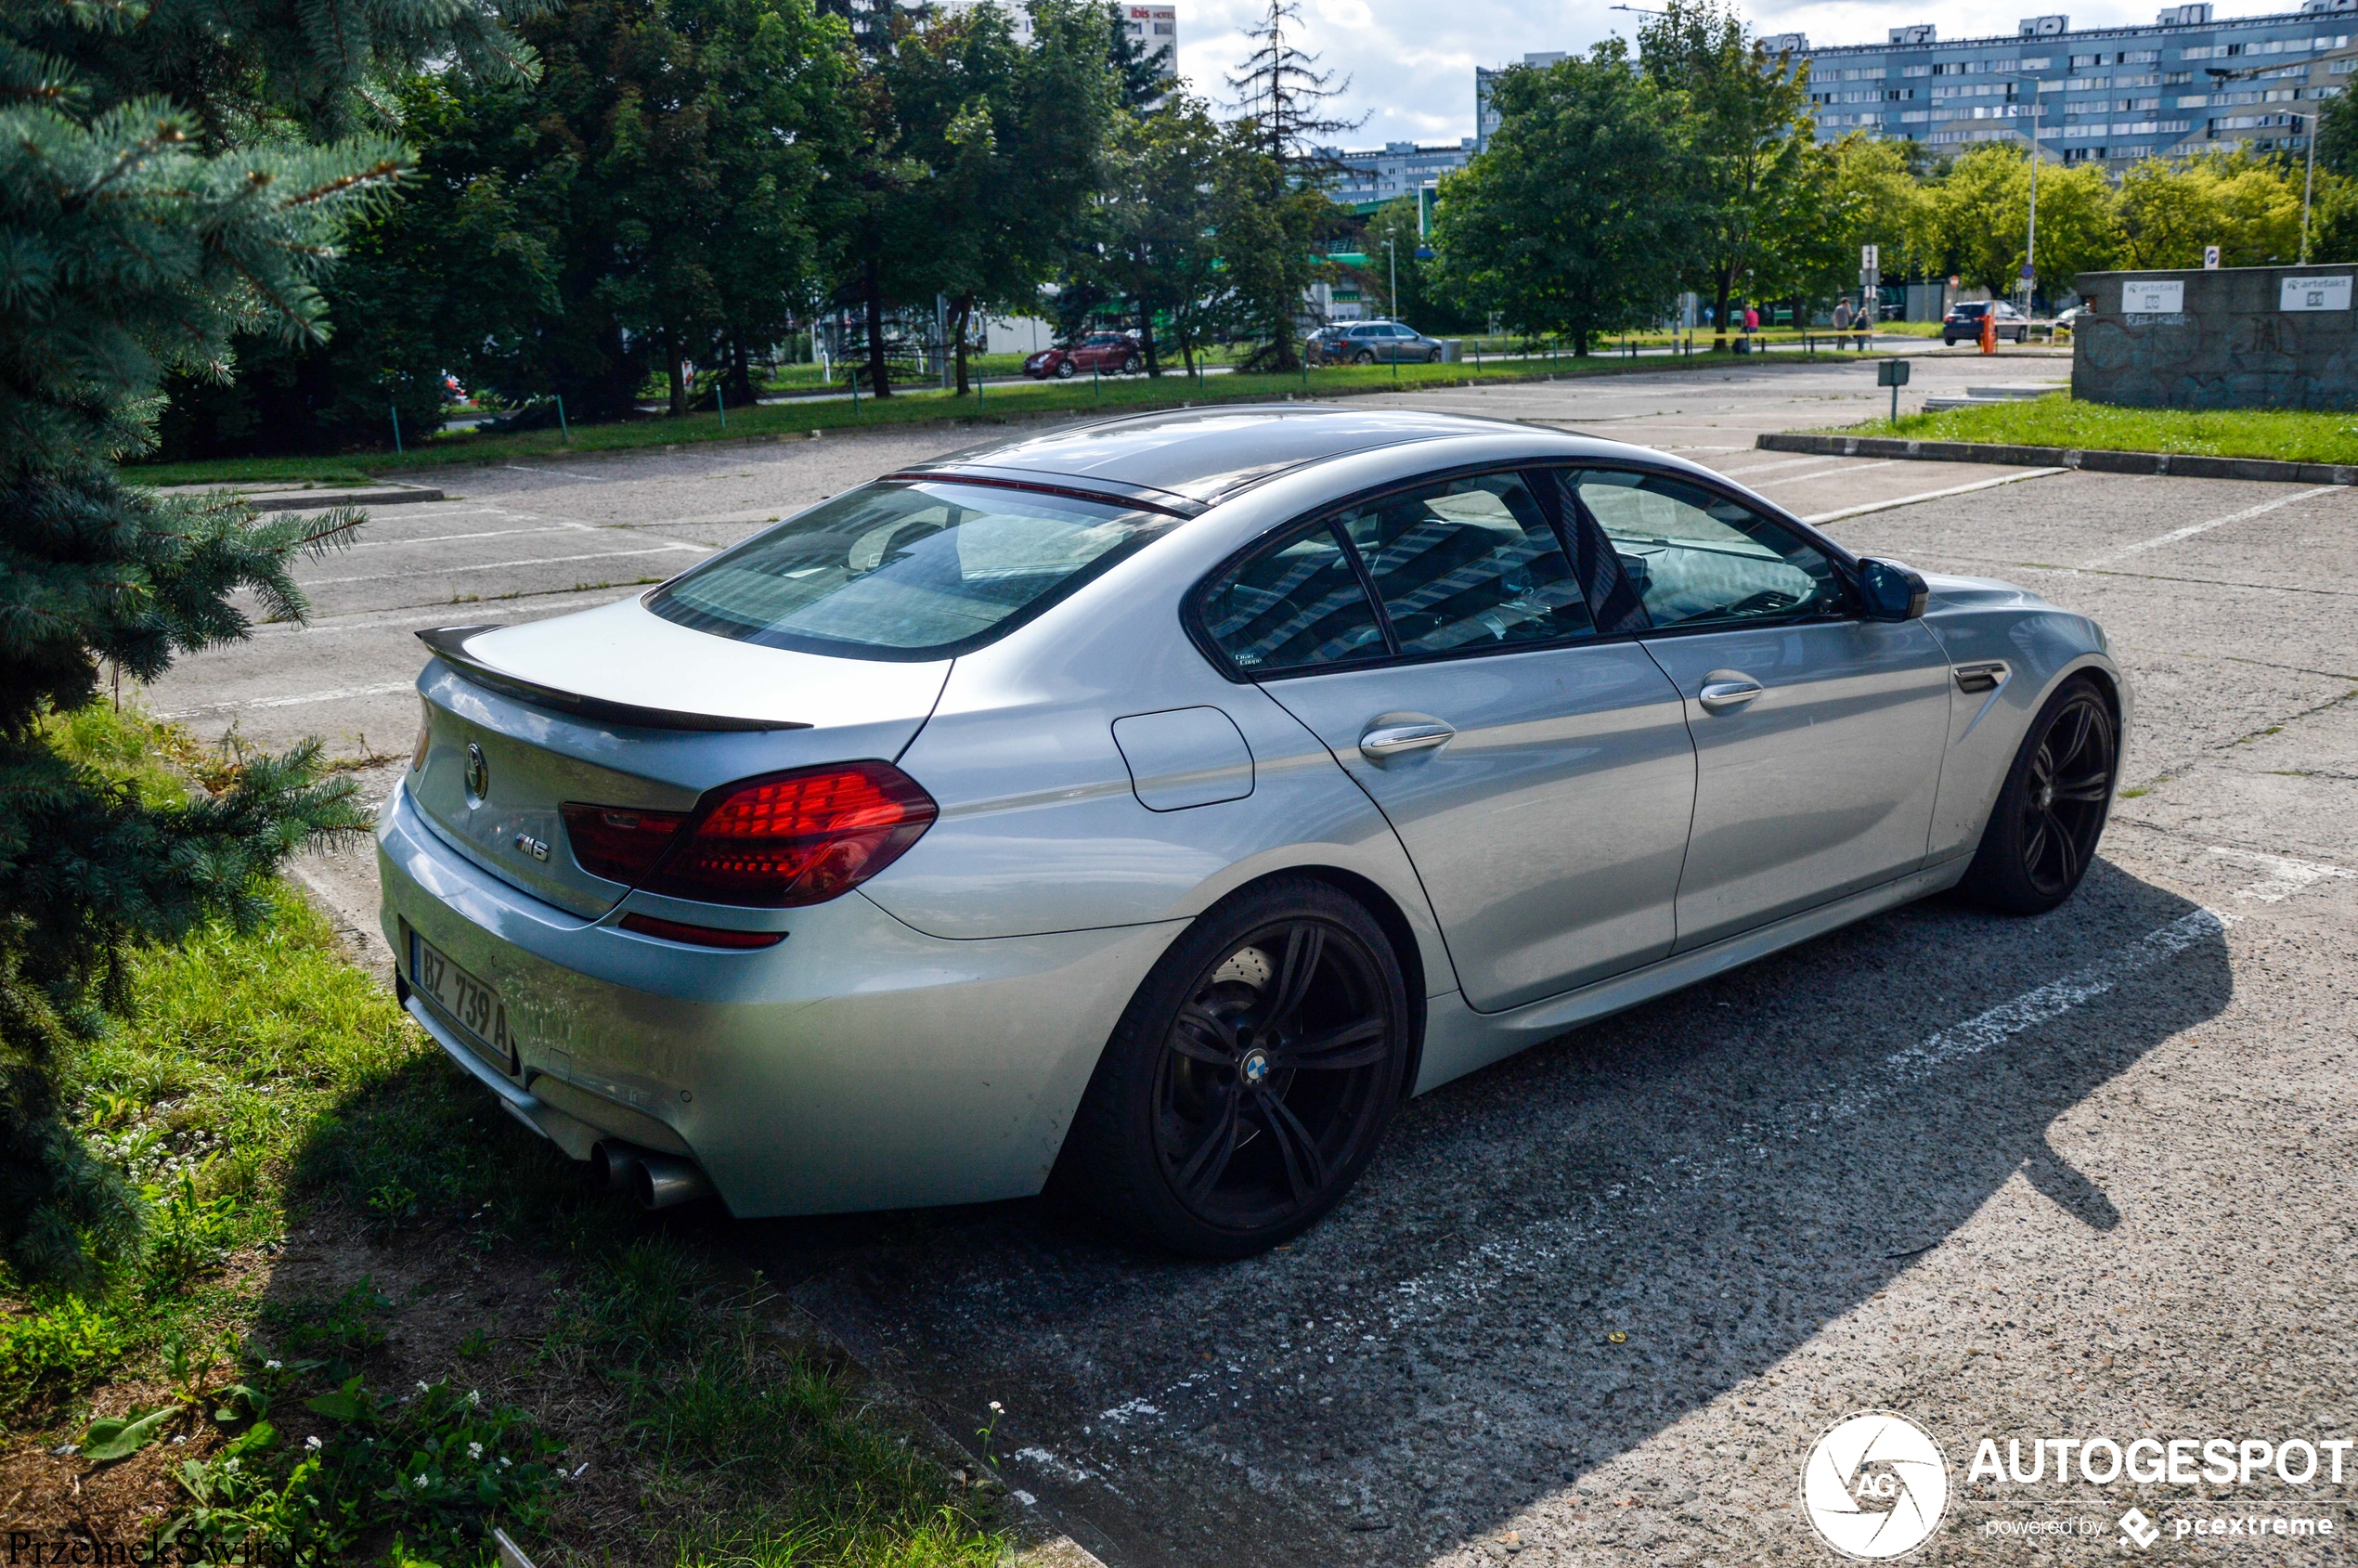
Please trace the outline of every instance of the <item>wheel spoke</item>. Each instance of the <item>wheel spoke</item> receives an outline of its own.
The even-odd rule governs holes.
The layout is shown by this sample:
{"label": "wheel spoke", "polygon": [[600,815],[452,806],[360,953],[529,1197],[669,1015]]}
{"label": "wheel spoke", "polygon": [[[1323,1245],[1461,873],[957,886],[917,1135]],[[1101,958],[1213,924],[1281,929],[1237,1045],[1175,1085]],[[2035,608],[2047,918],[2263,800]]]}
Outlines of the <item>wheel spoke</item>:
{"label": "wheel spoke", "polygon": [[1270,1134],[1282,1157],[1289,1184],[1296,1202],[1304,1201],[1325,1186],[1328,1178],[1325,1162],[1308,1131],[1283,1100],[1263,1088],[1255,1092],[1254,1102],[1258,1119]]}
{"label": "wheel spoke", "polygon": [[2033,830],[2031,836],[2024,850],[2024,862],[2026,870],[2035,878],[2039,875],[2041,866],[2044,859],[2051,820],[2043,811],[2034,811],[2031,819]]}
{"label": "wheel spoke", "polygon": [[1211,1118],[1208,1119],[1206,1134],[1174,1176],[1174,1185],[1186,1196],[1198,1199],[1210,1192],[1224,1173],[1236,1147],[1240,1095],[1233,1085],[1224,1090]]}
{"label": "wheel spoke", "polygon": [[2074,836],[2061,821],[2051,812],[2047,814],[2050,835],[2055,843],[2060,868],[2060,881],[2068,884],[2076,879],[2079,866],[2079,847]]}
{"label": "wheel spoke", "polygon": [[1261,1011],[1260,1021],[1264,1025],[1274,1025],[1292,1015],[1302,1004],[1323,955],[1326,936],[1317,927],[1306,923],[1294,926],[1289,932],[1282,965]]}
{"label": "wheel spoke", "polygon": [[2067,741],[2056,749],[2057,771],[2063,765],[2078,760],[2088,740],[2093,721],[2092,705],[2080,701],[2069,709],[2070,732]]}
{"label": "wheel spoke", "polygon": [[1199,1007],[1191,1004],[1182,1009],[1176,1020],[1172,1038],[1173,1048],[1185,1056],[1216,1066],[1228,1067],[1233,1065],[1237,1055],[1232,1030],[1224,1021]]}
{"label": "wheel spoke", "polygon": [[2084,803],[2100,803],[2108,797],[2110,781],[2108,770],[2100,770],[2056,783],[2054,797],[2054,800]]}
{"label": "wheel spoke", "polygon": [[1380,1016],[1373,1015],[1349,1024],[1324,1031],[1273,1055],[1273,1067],[1315,1070],[1338,1070],[1372,1065],[1381,1060],[1387,1053],[1386,1024]]}

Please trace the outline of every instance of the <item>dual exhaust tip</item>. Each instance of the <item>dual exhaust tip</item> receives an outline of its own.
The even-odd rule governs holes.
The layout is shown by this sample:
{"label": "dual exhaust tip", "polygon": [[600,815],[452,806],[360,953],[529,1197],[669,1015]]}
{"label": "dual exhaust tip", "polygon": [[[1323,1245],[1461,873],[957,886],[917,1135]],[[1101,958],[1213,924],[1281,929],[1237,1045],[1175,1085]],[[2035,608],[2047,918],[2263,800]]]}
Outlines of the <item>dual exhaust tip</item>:
{"label": "dual exhaust tip", "polygon": [[671,1207],[711,1193],[711,1183],[693,1161],[612,1139],[600,1141],[590,1154],[590,1173],[595,1184],[609,1190],[631,1193],[643,1210],[654,1211]]}

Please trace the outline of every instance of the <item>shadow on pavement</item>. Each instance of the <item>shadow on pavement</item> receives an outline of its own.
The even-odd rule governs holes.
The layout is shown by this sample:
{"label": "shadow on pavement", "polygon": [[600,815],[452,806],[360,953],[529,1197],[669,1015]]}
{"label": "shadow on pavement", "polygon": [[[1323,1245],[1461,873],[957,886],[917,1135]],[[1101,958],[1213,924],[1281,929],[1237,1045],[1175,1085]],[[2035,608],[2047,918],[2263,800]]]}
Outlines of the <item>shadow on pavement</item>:
{"label": "shadow on pavement", "polygon": [[[1339,1213],[1288,1251],[1236,1264],[1179,1263],[1071,1227],[1039,1205],[733,1226],[719,1243],[768,1272],[869,1361],[913,1385],[952,1432],[972,1432],[994,1398],[1007,1406],[993,1441],[1010,1484],[1042,1496],[1114,1564],[1414,1562],[1488,1530],[1786,1357],[1965,1222],[2017,1172],[2075,1223],[2105,1232],[2122,1221],[2118,1200],[2049,1147],[2051,1121],[2161,1041],[2221,1011],[2233,987],[2220,927],[2186,900],[2102,862],[2066,909],[2035,921],[1998,920],[1945,899],[1898,911],[1540,1047],[1406,1107],[1378,1160]],[[2069,977],[2067,1007],[1992,1012]]]}

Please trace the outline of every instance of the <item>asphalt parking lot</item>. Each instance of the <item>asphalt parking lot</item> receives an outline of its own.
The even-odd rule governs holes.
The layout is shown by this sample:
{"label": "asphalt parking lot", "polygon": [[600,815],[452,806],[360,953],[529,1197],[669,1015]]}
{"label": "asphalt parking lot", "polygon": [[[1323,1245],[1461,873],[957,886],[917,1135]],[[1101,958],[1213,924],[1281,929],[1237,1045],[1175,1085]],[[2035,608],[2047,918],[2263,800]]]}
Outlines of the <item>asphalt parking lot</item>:
{"label": "asphalt parking lot", "polygon": [[[2087,1484],[1968,1479],[1977,1442],[2052,1438],[2358,1440],[2352,1040],[2358,1004],[2358,493],[2340,489],[1813,458],[1753,451],[1757,431],[1849,421],[1883,404],[1867,367],[1657,375],[1436,394],[1401,401],[1543,421],[1688,451],[1866,550],[1933,569],[2009,577],[2101,620],[2138,691],[2122,797],[2089,883],[2054,915],[2015,922],[1935,899],[1558,1040],[1414,1102],[1342,1210],[1289,1249],[1239,1265],[1175,1264],[1108,1244],[1030,1202],[926,1214],[719,1226],[711,1233],[964,1433],[1004,1404],[992,1442],[1009,1479],[1109,1564],[1824,1562],[1797,1498],[1803,1455],[1825,1426],[1863,1407],[1907,1414],[1943,1445],[1955,1494],[1923,1562],[2351,1562],[2358,1456],[2333,1483]],[[419,627],[554,614],[619,596],[778,514],[976,434],[937,431],[465,472],[447,484],[462,499],[382,511],[357,548],[305,568],[317,616],[184,664],[145,698],[200,730],[274,745],[320,733],[382,793],[414,730]],[[2061,380],[2065,360],[1919,361],[1911,397],[1982,381]],[[2176,1523],[2225,1515],[2331,1519],[2331,1536],[2179,1539]],[[309,863],[314,886],[366,930],[372,865],[357,855]],[[2133,1504],[2162,1531],[2150,1549],[2127,1544],[2115,1522]]]}

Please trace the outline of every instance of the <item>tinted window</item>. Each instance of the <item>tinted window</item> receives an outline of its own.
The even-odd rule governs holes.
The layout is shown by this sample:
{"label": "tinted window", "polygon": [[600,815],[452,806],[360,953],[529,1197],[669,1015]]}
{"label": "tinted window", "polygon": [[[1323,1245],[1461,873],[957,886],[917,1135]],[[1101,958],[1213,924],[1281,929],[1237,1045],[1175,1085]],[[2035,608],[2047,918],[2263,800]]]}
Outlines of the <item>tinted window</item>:
{"label": "tinted window", "polygon": [[1654,628],[1841,611],[1846,603],[1840,577],[1826,554],[1789,529],[1700,486],[1660,475],[1586,470],[1574,476],[1572,488],[1608,538]]}
{"label": "tinted window", "polygon": [[1367,567],[1403,654],[1412,654],[1500,647],[1587,634],[1594,630],[1586,600],[1543,511],[1519,474],[1504,473],[1466,478],[1391,496],[1347,512],[1338,521]]}
{"label": "tinted window", "polygon": [[940,657],[987,641],[1172,525],[1176,519],[1088,500],[1009,488],[926,482],[876,484],[846,494],[768,530],[689,571],[648,599],[651,610],[675,623],[735,640],[856,656],[893,658]]}
{"label": "tinted window", "polygon": [[1213,581],[1200,603],[1204,628],[1242,671],[1255,675],[1334,665],[1386,655],[1388,648],[1354,569],[1331,529],[1323,525],[1259,552]]}

